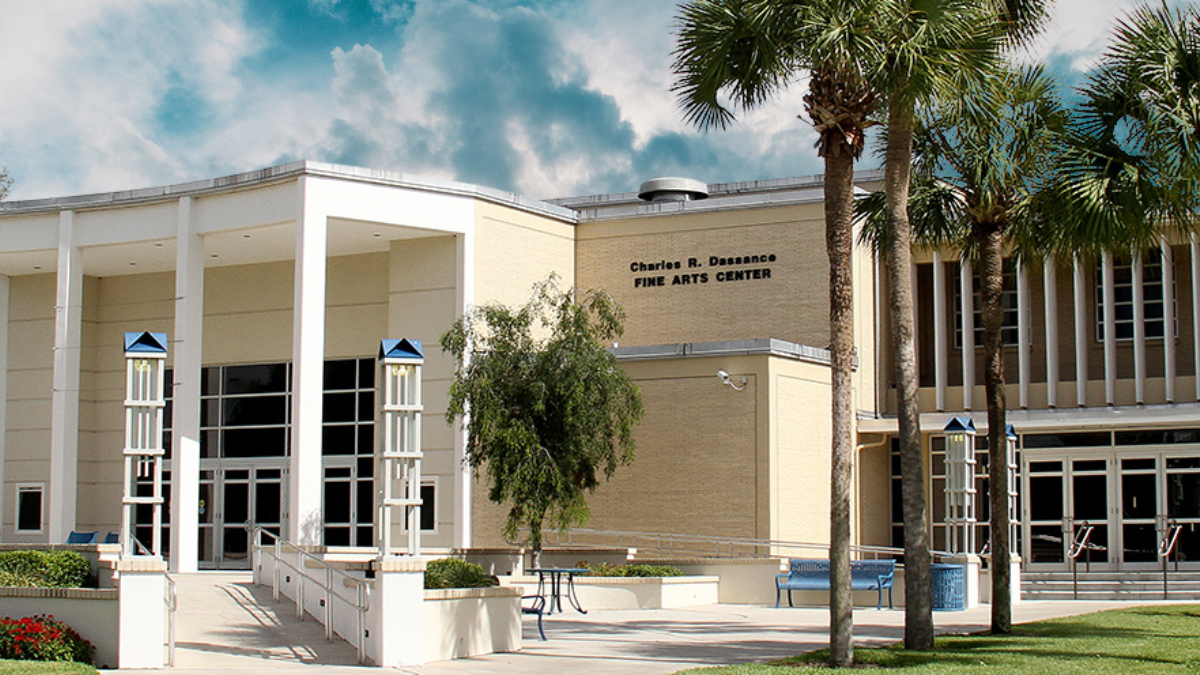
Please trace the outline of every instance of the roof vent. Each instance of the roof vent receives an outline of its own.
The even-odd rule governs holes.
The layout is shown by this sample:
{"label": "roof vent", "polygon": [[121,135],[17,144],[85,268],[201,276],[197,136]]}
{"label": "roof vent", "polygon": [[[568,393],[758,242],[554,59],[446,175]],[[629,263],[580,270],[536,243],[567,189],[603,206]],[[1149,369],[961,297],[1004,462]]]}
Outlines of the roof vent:
{"label": "roof vent", "polygon": [[649,180],[642,184],[638,195],[640,199],[651,202],[678,202],[707,199],[708,195],[708,189],[706,184],[692,179],[673,177],[665,177]]}

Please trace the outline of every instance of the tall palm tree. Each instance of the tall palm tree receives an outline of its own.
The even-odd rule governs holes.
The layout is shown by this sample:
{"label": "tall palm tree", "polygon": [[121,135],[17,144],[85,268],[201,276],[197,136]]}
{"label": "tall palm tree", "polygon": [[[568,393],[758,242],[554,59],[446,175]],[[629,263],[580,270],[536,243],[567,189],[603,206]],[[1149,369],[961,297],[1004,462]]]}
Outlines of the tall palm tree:
{"label": "tall palm tree", "polygon": [[[964,257],[976,259],[980,277],[985,387],[988,421],[991,576],[992,580],[992,632],[1011,632],[1011,584],[1008,495],[1010,490],[1006,449],[1006,404],[1002,333],[1004,272],[1003,259],[1006,253],[1032,259],[1044,253],[1044,236],[1054,176],[1054,159],[1061,150],[1068,115],[1057,96],[1054,83],[1040,68],[1014,69],[998,65],[984,77],[969,75],[959,78],[955,94],[922,109],[915,133],[916,156],[911,207],[918,244],[959,248]],[[860,210],[873,216],[863,235],[877,246],[895,246],[886,224],[879,194],[860,204]],[[973,319],[964,316],[963,330],[973,330]]]}
{"label": "tall palm tree", "polygon": [[746,109],[757,107],[805,71],[810,71],[809,90],[804,98],[806,112],[819,134],[818,153],[825,162],[824,186],[827,255],[829,264],[830,332],[832,418],[830,559],[831,563],[830,664],[838,667],[853,664],[853,607],[850,583],[850,488],[853,451],[851,381],[854,343],[851,264],[854,201],[853,162],[861,156],[868,127],[879,103],[878,90],[873,84],[884,55],[876,27],[886,24],[895,4],[887,0],[820,0],[787,2],[763,0],[693,0],[682,7],[674,68],[678,80],[674,88],[688,121],[702,128],[724,127],[733,120],[733,113],[719,99],[726,92],[737,106]]}
{"label": "tall palm tree", "polygon": [[1060,169],[1059,200],[1063,225],[1055,234],[1062,250],[1096,252],[1152,244],[1160,227],[1193,228],[1196,208],[1200,207],[1200,12],[1193,6],[1172,10],[1164,4],[1142,4],[1116,24],[1112,42],[1081,91],[1083,98]]}

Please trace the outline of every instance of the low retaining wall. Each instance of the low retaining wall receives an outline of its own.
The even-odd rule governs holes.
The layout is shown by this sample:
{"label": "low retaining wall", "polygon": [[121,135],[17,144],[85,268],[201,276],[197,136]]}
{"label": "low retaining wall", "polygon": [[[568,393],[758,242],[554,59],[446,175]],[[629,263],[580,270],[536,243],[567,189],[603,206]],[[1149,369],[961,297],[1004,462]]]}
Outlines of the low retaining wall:
{"label": "low retaining wall", "polygon": [[[701,605],[717,604],[719,600],[719,579],[714,576],[684,576],[680,577],[576,577],[574,581],[577,598],[585,610],[668,609]],[[521,588],[524,595],[536,594],[538,584],[537,577],[524,576],[501,581]]]}
{"label": "low retaining wall", "polygon": [[426,590],[424,605],[424,654],[426,662],[469,657],[491,653],[519,651],[521,647],[521,626],[520,589],[512,587],[493,587],[487,588]]}
{"label": "low retaining wall", "polygon": [[102,668],[115,667],[118,663],[119,622],[119,606],[118,591],[113,589],[13,588],[0,586],[0,616],[18,619],[38,615],[50,615],[69,626],[96,647],[94,656],[96,665]]}

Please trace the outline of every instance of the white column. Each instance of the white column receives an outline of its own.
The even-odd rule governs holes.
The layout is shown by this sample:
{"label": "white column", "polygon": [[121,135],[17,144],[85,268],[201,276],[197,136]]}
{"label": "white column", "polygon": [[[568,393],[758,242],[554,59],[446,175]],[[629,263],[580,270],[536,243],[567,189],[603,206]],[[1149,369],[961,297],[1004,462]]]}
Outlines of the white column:
{"label": "white column", "polygon": [[[456,470],[454,484],[455,545],[460,548],[469,548],[473,546],[472,493],[474,483],[473,472],[466,462],[466,426],[467,420],[464,416],[454,423],[454,458]],[[474,302],[474,284],[475,246],[474,231],[456,235],[456,244],[457,290],[456,295],[457,311],[461,317]]]}
{"label": "white column", "polygon": [[964,257],[960,262],[960,284],[962,327],[962,368],[963,410],[971,410],[973,406],[973,391],[975,384],[975,362],[976,358],[974,337],[973,271],[969,261]]}
{"label": "white column", "polygon": [[173,358],[172,455],[170,520],[171,524],[170,570],[179,573],[196,572],[198,563],[200,430],[205,254],[203,237],[194,232],[192,222],[192,198],[186,196],[179,199],[176,247],[174,343],[171,350]]}
{"label": "white column", "polygon": [[[916,336],[916,344],[919,345],[921,337],[920,332],[919,305],[920,287],[918,283],[918,267],[915,262],[911,264],[911,280],[913,292],[913,329]],[[920,349],[914,349],[914,368],[919,381],[921,372]]]}
{"label": "white column", "polygon": [[[7,420],[7,403],[8,341],[10,283],[9,277],[0,275],[0,421]],[[0,431],[0,489],[5,485],[6,443],[6,433]],[[0,499],[0,523],[4,523],[4,499]]]}
{"label": "white column", "polygon": [[1029,408],[1030,359],[1031,325],[1031,307],[1027,268],[1024,262],[1018,262],[1017,267],[1018,336],[1019,394],[1019,404],[1021,408]]}
{"label": "white column", "polygon": [[1162,270],[1163,308],[1164,393],[1166,402],[1175,402],[1176,356],[1175,333],[1175,282],[1173,249],[1165,237],[1160,237],[1160,243]]}
{"label": "white column", "polygon": [[1087,291],[1086,278],[1083,265],[1078,256],[1074,256],[1072,261],[1073,283],[1073,296],[1075,357],[1075,373],[1077,397],[1077,405],[1081,407],[1086,406],[1086,392],[1088,376],[1087,349]]}
{"label": "white column", "polygon": [[49,518],[48,537],[50,543],[63,543],[76,524],[77,462],[78,456],[82,310],[83,271],[81,250],[74,242],[74,211],[64,211],[60,213],[57,273],[57,289],[55,313],[55,330],[50,459]]}
{"label": "white column", "polygon": [[1193,371],[1195,378],[1195,398],[1200,401],[1200,240],[1195,233],[1189,234],[1191,253],[1191,292],[1193,304],[1192,312],[1193,320]]}
{"label": "white column", "polygon": [[1116,357],[1115,295],[1113,261],[1111,253],[1106,252],[1102,256],[1102,294],[1104,307],[1103,316],[1104,334],[1105,396],[1107,405],[1113,405],[1115,401]]}
{"label": "white column", "polygon": [[1144,403],[1145,383],[1145,327],[1144,304],[1144,263],[1142,250],[1133,250],[1131,268],[1132,276],[1133,330],[1133,351],[1135,390],[1135,402],[1139,404]]}
{"label": "white column", "polygon": [[946,288],[944,266],[940,252],[934,250],[932,267],[933,273],[933,302],[935,390],[936,406],[938,411],[946,410],[945,399],[948,366],[947,347],[947,334],[945,306],[946,302]]}
{"label": "white column", "polygon": [[1048,258],[1043,261],[1043,279],[1046,367],[1047,405],[1052,408],[1057,406],[1057,390],[1059,374],[1058,336],[1057,279],[1057,268],[1056,261],[1052,258]]}
{"label": "white column", "polygon": [[296,225],[296,256],[295,261],[291,452],[289,467],[289,506],[287,538],[300,545],[318,545],[322,542],[323,518],[321,499],[323,482],[322,463],[323,378],[325,334],[327,216],[315,194],[317,186],[311,178],[303,176],[298,179],[299,204]]}

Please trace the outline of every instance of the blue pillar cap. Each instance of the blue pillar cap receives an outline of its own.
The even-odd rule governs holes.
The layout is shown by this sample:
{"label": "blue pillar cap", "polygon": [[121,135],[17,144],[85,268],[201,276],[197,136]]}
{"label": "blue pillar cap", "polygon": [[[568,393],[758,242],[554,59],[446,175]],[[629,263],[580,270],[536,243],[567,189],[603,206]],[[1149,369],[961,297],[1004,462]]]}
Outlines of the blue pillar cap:
{"label": "blue pillar cap", "polygon": [[1017,434],[1013,425],[1012,424],[1008,424],[1005,429],[1005,433],[1007,438],[1011,440],[1017,440]]}
{"label": "blue pillar cap", "polygon": [[125,353],[154,354],[167,354],[167,333],[139,332],[125,332],[124,337],[124,349]]}
{"label": "blue pillar cap", "polygon": [[952,417],[943,430],[949,433],[963,433],[976,434],[976,429],[972,419],[967,417]]}
{"label": "blue pillar cap", "polygon": [[398,340],[392,339],[386,339],[382,340],[378,359],[423,360],[422,346],[420,340],[411,340],[403,338]]}

